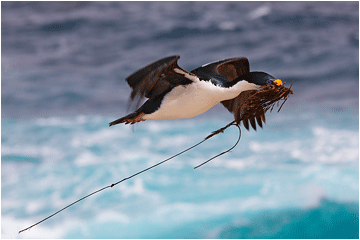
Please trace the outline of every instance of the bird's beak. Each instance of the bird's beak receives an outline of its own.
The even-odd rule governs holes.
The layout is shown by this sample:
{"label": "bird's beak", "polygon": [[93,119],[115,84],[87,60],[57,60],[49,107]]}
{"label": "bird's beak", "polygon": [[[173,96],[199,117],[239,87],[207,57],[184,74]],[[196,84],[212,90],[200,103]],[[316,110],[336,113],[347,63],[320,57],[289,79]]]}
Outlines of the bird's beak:
{"label": "bird's beak", "polygon": [[283,85],[282,81],[279,79],[275,79],[277,80],[273,80],[273,84],[274,83],[279,86]]}

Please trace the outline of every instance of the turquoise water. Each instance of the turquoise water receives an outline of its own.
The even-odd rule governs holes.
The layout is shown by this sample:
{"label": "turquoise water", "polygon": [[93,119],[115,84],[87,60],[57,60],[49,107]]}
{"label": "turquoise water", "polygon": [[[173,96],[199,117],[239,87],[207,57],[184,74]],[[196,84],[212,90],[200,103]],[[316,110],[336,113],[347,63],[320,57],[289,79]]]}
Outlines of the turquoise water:
{"label": "turquoise water", "polygon": [[[305,238],[344,238],[350,236],[357,237],[358,227],[358,131],[353,129],[337,129],[333,127],[315,126],[300,130],[280,131],[272,122],[277,114],[269,114],[267,126],[257,132],[242,132],[241,142],[233,151],[214,160],[198,169],[192,169],[198,164],[228,148],[236,141],[237,130],[232,128],[179,157],[89,198],[19,236],[25,237],[104,238]],[[127,126],[107,127],[110,118],[98,116],[80,116],[75,118],[42,118],[24,122],[2,121],[2,215],[7,227],[2,229],[5,236],[17,236],[16,231],[29,226],[74,201],[94,191],[131,175],[181,151],[203,139],[208,133],[222,126],[220,121],[197,121],[189,120],[140,123],[133,131]],[[298,233],[298,228],[305,228],[304,232]],[[287,114],[281,114],[285,118],[292,118]]]}

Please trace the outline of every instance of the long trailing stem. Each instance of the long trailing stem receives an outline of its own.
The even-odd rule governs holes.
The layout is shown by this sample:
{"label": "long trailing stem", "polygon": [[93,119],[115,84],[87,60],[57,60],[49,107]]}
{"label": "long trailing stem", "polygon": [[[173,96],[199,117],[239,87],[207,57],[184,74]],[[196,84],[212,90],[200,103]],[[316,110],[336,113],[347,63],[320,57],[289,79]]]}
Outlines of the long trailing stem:
{"label": "long trailing stem", "polygon": [[19,233],[23,232],[30,229],[35,226],[45,221],[63,211],[73,205],[87,198],[108,188],[111,188],[120,183],[127,180],[132,178],[155,167],[180,155],[192,149],[201,144],[212,137],[220,133],[224,132],[224,130],[233,125],[237,126],[238,127],[240,132],[239,137],[235,145],[228,150],[219,154],[214,157],[195,167],[196,168],[197,168],[212,160],[217,157],[226,153],[232,150],[238,143],[240,139],[241,135],[241,131],[239,125],[235,123],[235,120],[224,127],[217,130],[213,132],[201,141],[198,143],[177,154],[174,155],[162,161],[143,170],[136,173],[117,182],[102,188],[91,193],[66,206],[58,211],[49,216],[34,224],[26,228],[19,231]]}
{"label": "long trailing stem", "polygon": [[236,147],[239,142],[241,138],[241,130],[238,124],[236,124],[232,123],[232,124],[227,125],[224,130],[232,125],[235,125],[239,130],[239,136],[237,142],[229,149],[211,158],[206,161],[195,167],[194,168],[194,169],[198,168],[203,165],[220,156],[228,152],[229,152]]}

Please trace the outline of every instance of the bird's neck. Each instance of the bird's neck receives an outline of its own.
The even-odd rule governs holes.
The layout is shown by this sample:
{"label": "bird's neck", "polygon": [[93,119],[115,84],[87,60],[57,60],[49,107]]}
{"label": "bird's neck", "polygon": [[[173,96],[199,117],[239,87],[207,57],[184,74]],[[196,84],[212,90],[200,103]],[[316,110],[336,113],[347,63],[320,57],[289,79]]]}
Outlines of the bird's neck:
{"label": "bird's neck", "polygon": [[229,89],[234,90],[232,91],[237,91],[238,93],[239,94],[244,91],[250,90],[254,90],[259,88],[259,86],[253,83],[251,83],[245,80],[240,80],[242,79],[238,80],[234,83],[233,83],[234,81],[229,82],[234,84],[229,85],[228,88]]}
{"label": "bird's neck", "polygon": [[230,81],[225,77],[220,75],[214,76],[215,75],[208,76],[210,75],[198,75],[199,79],[202,81],[207,81],[212,83],[213,85],[223,87],[221,88],[226,88],[237,89],[241,92],[242,91],[248,90],[257,89],[258,85],[249,82],[249,81],[251,77],[251,73],[246,73]]}

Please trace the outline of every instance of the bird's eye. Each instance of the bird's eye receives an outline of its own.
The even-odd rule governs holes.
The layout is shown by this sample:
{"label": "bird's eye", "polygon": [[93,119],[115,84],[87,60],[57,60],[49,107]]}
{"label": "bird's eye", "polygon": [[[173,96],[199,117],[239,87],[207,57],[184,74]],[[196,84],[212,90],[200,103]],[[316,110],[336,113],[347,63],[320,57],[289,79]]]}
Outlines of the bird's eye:
{"label": "bird's eye", "polygon": [[270,80],[268,80],[266,81],[267,85],[271,85],[272,83],[272,81]]}

